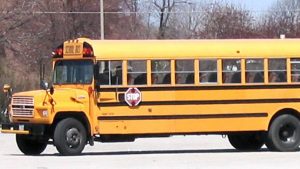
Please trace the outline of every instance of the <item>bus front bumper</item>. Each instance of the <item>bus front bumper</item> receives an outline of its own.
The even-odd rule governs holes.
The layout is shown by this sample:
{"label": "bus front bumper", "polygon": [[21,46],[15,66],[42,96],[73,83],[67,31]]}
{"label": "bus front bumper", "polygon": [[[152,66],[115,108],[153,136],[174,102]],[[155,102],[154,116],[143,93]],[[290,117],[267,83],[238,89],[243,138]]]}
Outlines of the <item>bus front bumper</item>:
{"label": "bus front bumper", "polygon": [[2,126],[1,133],[16,134],[21,134],[28,135],[26,134],[39,135],[43,135],[43,134],[45,130],[45,125],[30,124],[12,123],[5,123],[0,126]]}

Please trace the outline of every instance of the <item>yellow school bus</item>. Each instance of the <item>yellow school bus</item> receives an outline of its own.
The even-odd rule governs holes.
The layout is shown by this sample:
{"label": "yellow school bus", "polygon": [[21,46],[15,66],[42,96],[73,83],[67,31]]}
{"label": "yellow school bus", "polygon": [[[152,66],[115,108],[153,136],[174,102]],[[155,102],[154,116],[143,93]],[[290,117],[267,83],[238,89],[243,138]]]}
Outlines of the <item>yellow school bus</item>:
{"label": "yellow school bus", "polygon": [[[196,134],[227,134],[231,145],[240,151],[259,150],[265,143],[270,151],[297,151],[300,143],[300,39],[263,39],[241,40],[94,40],[83,38],[73,40],[66,41],[53,52],[53,76],[52,85],[46,86],[41,90],[13,93],[9,110],[11,123],[2,125],[2,133],[15,133],[18,147],[25,154],[29,155],[42,153],[48,144],[53,143],[61,155],[75,155],[81,153],[86,144],[93,145],[94,141],[108,142],[113,141],[131,141],[139,137],[147,137]],[[6,85],[5,91],[9,90]]]}

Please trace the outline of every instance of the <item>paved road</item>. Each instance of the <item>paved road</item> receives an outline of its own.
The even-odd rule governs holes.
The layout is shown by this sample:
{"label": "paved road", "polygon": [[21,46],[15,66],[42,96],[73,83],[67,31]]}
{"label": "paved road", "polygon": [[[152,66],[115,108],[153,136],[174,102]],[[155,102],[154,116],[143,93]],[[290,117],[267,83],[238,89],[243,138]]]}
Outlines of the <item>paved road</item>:
{"label": "paved road", "polygon": [[14,135],[0,134],[0,168],[5,169],[13,168],[24,169],[54,169],[58,168],[65,169],[106,169],[125,168],[142,169],[155,168],[159,169],[163,168],[170,169],[193,169],[197,168],[214,169],[224,168],[237,169],[253,169],[296,168],[300,168],[300,152],[284,153],[268,152],[265,148],[258,152],[239,152],[233,149],[226,139],[224,139],[220,136],[175,136],[168,138],[150,138],[138,139],[134,142],[130,143],[95,143],[95,147],[87,146],[81,156],[67,157],[59,156],[54,146],[49,145],[45,151],[41,156],[24,156],[18,149],[15,143]]}

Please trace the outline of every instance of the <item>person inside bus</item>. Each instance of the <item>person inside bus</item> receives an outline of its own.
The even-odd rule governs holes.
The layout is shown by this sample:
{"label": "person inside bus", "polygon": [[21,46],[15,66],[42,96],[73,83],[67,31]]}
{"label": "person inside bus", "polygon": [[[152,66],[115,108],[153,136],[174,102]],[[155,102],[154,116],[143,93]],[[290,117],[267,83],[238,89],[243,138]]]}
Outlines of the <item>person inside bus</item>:
{"label": "person inside bus", "polygon": [[280,81],[279,78],[278,74],[275,72],[270,72],[269,75],[269,82],[279,82]]}
{"label": "person inside bus", "polygon": [[291,75],[292,73],[292,82],[300,82],[300,73],[296,71],[292,71]]}
{"label": "person inside bus", "polygon": [[214,73],[210,73],[208,78],[208,82],[212,83],[216,83],[217,81],[217,72],[212,72]]}
{"label": "person inside bus", "polygon": [[185,82],[185,84],[193,84],[194,82],[194,75],[195,74],[191,73],[187,75]]}
{"label": "person inside bus", "polygon": [[255,74],[254,81],[256,83],[263,83],[264,81],[264,73],[262,72],[258,72]]}
{"label": "person inside bus", "polygon": [[153,73],[152,72],[151,79],[151,84],[158,84],[158,75]]}
{"label": "person inside bus", "polygon": [[127,68],[127,85],[133,85],[134,83],[134,78],[132,74],[132,68],[133,67],[129,66]]}
{"label": "person inside bus", "polygon": [[171,84],[171,74],[169,73],[165,75],[163,79],[162,84]]}
{"label": "person inside bus", "polygon": [[115,76],[112,77],[112,84],[115,85],[121,85],[122,83],[122,67],[120,64],[118,67],[117,65],[115,72]]}
{"label": "person inside bus", "polygon": [[241,73],[239,72],[237,72],[232,75],[231,83],[241,83]]}
{"label": "person inside bus", "polygon": [[143,73],[139,75],[134,79],[134,84],[139,85],[143,85],[147,84],[147,74],[145,73]]}
{"label": "person inside bus", "polygon": [[100,86],[100,84],[103,85],[108,85],[109,83],[109,70],[108,69],[104,69],[103,72],[98,75],[98,79],[97,82]]}
{"label": "person inside bus", "polygon": [[277,82],[286,82],[287,80],[286,76],[286,72],[285,71],[283,72],[278,72],[278,79],[279,81]]}

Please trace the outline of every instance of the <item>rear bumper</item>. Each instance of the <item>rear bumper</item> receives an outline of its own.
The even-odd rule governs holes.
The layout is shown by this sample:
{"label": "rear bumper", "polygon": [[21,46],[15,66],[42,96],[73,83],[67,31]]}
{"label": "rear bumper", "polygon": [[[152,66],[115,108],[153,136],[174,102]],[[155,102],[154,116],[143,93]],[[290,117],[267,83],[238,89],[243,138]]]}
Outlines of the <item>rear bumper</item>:
{"label": "rear bumper", "polygon": [[31,124],[13,123],[3,123],[2,126],[1,133],[19,134],[24,134],[39,135],[43,135],[45,131],[46,127],[45,125],[35,124]]}

